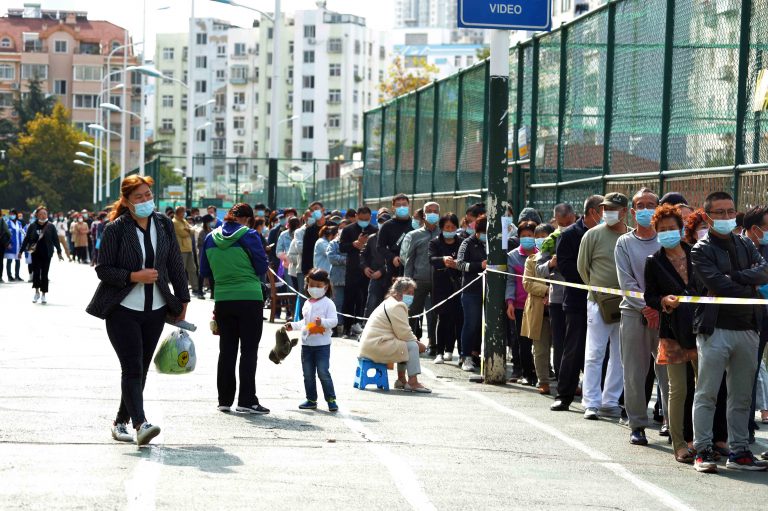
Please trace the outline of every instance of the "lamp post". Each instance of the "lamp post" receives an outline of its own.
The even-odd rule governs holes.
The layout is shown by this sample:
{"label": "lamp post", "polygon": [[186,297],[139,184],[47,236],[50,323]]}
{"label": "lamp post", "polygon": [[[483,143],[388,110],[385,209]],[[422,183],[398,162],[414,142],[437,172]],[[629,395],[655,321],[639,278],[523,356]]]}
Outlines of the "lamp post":
{"label": "lamp post", "polygon": [[[96,170],[94,167],[93,180],[93,202],[95,205],[97,198],[97,193],[99,189],[97,181],[97,175]],[[86,141],[80,141],[78,144],[79,146],[95,150],[96,146],[90,142]],[[98,155],[97,151],[94,153]]]}
{"label": "lamp post", "polygon": [[94,179],[93,202],[94,206],[97,202],[97,193],[95,175],[96,177],[96,165],[87,163],[84,160],[76,159],[72,161],[74,164],[87,167],[93,169]]}

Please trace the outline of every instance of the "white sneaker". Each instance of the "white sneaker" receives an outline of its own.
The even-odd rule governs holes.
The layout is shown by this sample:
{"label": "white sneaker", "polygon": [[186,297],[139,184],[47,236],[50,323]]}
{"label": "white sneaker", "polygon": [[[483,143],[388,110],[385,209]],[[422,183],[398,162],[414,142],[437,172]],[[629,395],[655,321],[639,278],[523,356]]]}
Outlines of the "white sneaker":
{"label": "white sneaker", "polygon": [[444,364],[444,360],[443,355],[438,354],[435,358],[434,360],[434,364]]}
{"label": "white sneaker", "polygon": [[362,334],[363,330],[362,326],[358,323],[354,323],[351,328],[351,332],[356,335],[358,335]]}
{"label": "white sneaker", "polygon": [[35,294],[33,298],[33,303],[37,303],[40,298],[40,294],[39,291],[36,290]]}
{"label": "white sneaker", "polygon": [[47,304],[46,294],[44,293],[42,293],[41,298],[41,304]]}
{"label": "white sneaker", "polygon": [[133,442],[134,440],[133,436],[130,432],[126,423],[113,423],[111,427],[111,433],[114,440],[124,442]]}
{"label": "white sneaker", "polygon": [[473,362],[471,357],[465,357],[465,358],[462,364],[461,369],[466,372],[471,372],[475,370],[475,366]]}
{"label": "white sneaker", "polygon": [[443,357],[444,362],[448,362],[452,361],[452,353],[445,353]]}
{"label": "white sneaker", "polygon": [[137,432],[136,442],[138,446],[146,445],[154,438],[159,435],[161,431],[160,427],[151,424],[145,421],[139,428]]}

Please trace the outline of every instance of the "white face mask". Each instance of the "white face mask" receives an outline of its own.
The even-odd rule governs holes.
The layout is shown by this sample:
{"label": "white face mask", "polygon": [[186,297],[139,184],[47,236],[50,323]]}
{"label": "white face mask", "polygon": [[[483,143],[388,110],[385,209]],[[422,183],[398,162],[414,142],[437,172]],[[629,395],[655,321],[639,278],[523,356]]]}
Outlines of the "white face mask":
{"label": "white face mask", "polygon": [[326,286],[318,288],[319,287],[309,287],[308,286],[307,291],[312,299],[318,299],[322,297],[326,294]]}
{"label": "white face mask", "polygon": [[609,211],[607,210],[603,212],[603,216],[605,223],[609,226],[613,226],[619,222],[619,211]]}

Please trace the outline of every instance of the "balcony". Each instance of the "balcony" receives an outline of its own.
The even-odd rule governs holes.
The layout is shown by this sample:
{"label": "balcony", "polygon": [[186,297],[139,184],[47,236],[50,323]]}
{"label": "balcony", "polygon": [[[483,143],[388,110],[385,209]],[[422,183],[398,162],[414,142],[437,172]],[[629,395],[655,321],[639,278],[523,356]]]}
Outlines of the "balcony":
{"label": "balcony", "polygon": [[171,135],[175,134],[175,128],[171,127],[160,127],[158,130],[158,134],[163,135]]}
{"label": "balcony", "polygon": [[230,78],[230,84],[235,85],[243,85],[247,84],[248,80],[247,77],[241,76],[233,76],[231,77]]}
{"label": "balcony", "polygon": [[230,58],[236,60],[244,59],[248,57],[248,54],[246,53],[232,53],[234,54],[230,54]]}
{"label": "balcony", "polygon": [[38,41],[32,42],[33,41],[28,41],[24,43],[24,53],[48,53],[48,48]]}

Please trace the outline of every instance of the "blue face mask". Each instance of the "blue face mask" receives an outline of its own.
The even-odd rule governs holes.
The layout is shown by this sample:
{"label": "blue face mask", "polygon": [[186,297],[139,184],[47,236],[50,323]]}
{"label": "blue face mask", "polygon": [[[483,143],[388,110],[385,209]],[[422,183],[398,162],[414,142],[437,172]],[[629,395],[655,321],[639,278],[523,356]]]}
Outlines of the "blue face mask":
{"label": "blue face mask", "polygon": [[487,241],[487,234],[484,233],[479,235],[479,241],[483,242],[481,243],[486,243]]}
{"label": "blue face mask", "polygon": [[449,239],[453,239],[456,237],[457,233],[456,231],[442,231],[442,234],[444,238]]}
{"label": "blue face mask", "polygon": [[532,249],[536,246],[535,239],[532,237],[521,237],[520,240],[520,244],[523,249],[527,251]]}
{"label": "blue face mask", "polygon": [[540,251],[542,247],[546,239],[547,238],[536,238],[535,241],[536,248]]}
{"label": "blue face mask", "polygon": [[471,236],[475,234],[475,230],[473,228],[469,227],[468,226],[465,230],[465,231],[467,234],[467,235]]}
{"label": "blue face mask", "polygon": [[415,230],[420,228],[421,226],[420,222],[418,220],[414,219],[412,219],[412,228]]}
{"label": "blue face mask", "polygon": [[286,219],[281,219],[279,223],[281,227],[283,227],[287,225],[288,220]]}
{"label": "blue face mask", "polygon": [[408,295],[404,294],[403,296],[402,294],[402,302],[405,303],[409,309],[412,305],[414,301],[414,295]]}
{"label": "blue face mask", "polygon": [[370,225],[370,221],[368,221],[358,220],[357,223],[360,228],[365,229]]}
{"label": "blue face mask", "polygon": [[314,216],[309,216],[311,217],[307,218],[306,224],[307,226],[311,226],[315,224],[316,220],[315,220]]}
{"label": "blue face mask", "polygon": [[737,223],[735,218],[733,219],[713,219],[714,224],[713,229],[719,234],[723,235],[727,235],[737,227]]}
{"label": "blue face mask", "polygon": [[759,244],[764,246],[768,244],[768,231],[763,231],[758,226],[758,228],[762,234],[760,238],[759,239]]}
{"label": "blue face mask", "polygon": [[322,210],[314,210],[312,213],[312,219],[313,217],[315,221],[319,220],[323,215]]}
{"label": "blue face mask", "polygon": [[265,211],[261,210],[257,210],[255,213],[255,216],[258,217],[264,217],[265,215]]}
{"label": "blue face mask", "polygon": [[663,247],[667,249],[671,249],[676,247],[680,244],[681,238],[680,232],[676,230],[671,231],[666,231],[658,233],[658,238],[660,243]]}
{"label": "blue face mask", "polygon": [[682,240],[685,236],[685,228],[683,228],[685,227],[681,228],[680,232],[681,238]]}
{"label": "blue face mask", "polygon": [[438,213],[429,213],[427,214],[426,215],[426,222],[432,225],[436,225],[440,218]]}
{"label": "blue face mask", "polygon": [[154,201],[150,199],[151,200],[141,203],[137,204],[133,204],[134,208],[134,212],[137,217],[142,218],[146,218],[150,216],[154,212],[155,206]]}
{"label": "blue face mask", "polygon": [[405,218],[409,216],[409,207],[407,206],[400,206],[395,209],[395,213],[397,217],[401,218]]}
{"label": "blue face mask", "polygon": [[637,210],[635,213],[636,220],[638,225],[644,227],[649,227],[651,224],[651,220],[655,210],[651,209],[644,209],[642,210]]}

